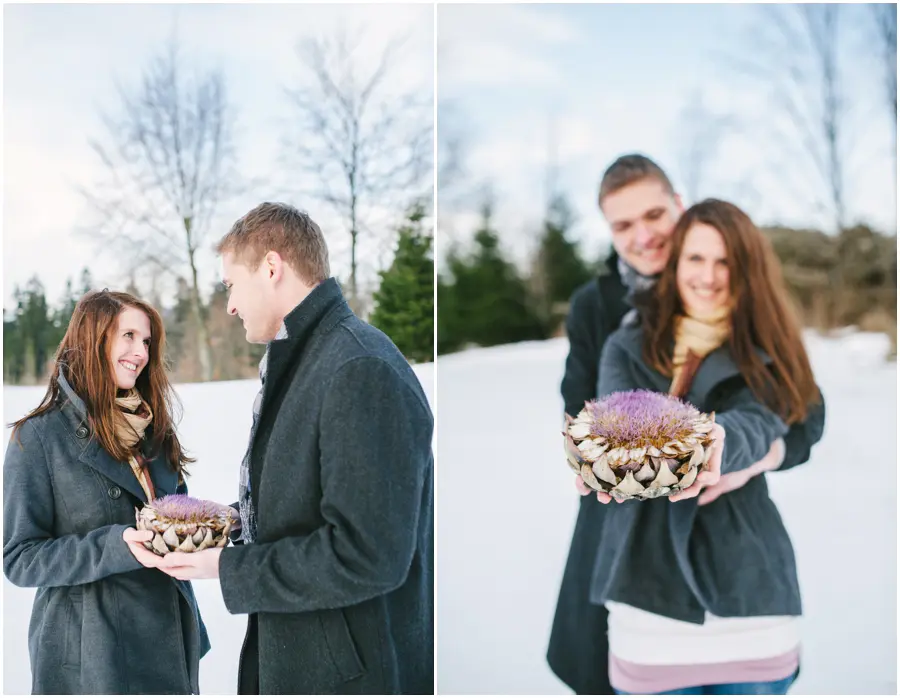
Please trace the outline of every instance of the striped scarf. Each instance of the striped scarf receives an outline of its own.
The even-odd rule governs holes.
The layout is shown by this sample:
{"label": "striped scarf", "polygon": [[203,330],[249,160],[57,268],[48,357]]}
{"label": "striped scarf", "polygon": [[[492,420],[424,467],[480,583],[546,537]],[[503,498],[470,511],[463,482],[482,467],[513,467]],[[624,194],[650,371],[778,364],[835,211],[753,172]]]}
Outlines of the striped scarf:
{"label": "striped scarf", "polygon": [[[241,520],[241,538],[244,543],[253,543],[256,537],[257,526],[256,513],[251,497],[250,472],[252,449],[258,426],[260,412],[264,394],[269,351],[271,346],[270,341],[259,365],[261,387],[255,399],[253,406],[253,420],[247,449],[241,464],[240,474],[239,509]],[[283,322],[273,341],[286,339],[288,335],[286,326]]]}

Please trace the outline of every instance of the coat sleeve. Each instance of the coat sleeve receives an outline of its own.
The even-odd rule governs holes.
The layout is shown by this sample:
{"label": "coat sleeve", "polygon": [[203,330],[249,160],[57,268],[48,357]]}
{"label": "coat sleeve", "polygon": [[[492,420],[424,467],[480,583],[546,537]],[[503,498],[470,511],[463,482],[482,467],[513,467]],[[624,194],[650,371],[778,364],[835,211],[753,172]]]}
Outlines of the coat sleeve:
{"label": "coat sleeve", "polygon": [[[750,389],[744,383],[737,383],[716,414],[716,421],[725,429],[726,435],[721,472],[724,474],[748,468],[767,454],[773,441],[787,433],[787,425],[773,412],[757,400]],[[634,390],[644,387],[634,372],[635,364],[614,335],[606,344],[602,353],[597,395],[603,397],[614,392]]]}
{"label": "coat sleeve", "polygon": [[22,587],[47,587],[72,586],[93,582],[115,574],[141,569],[141,565],[131,553],[121,535],[128,525],[107,525],[85,534],[71,534],[53,537],[53,525],[55,516],[53,484],[42,443],[34,425],[28,420],[19,430],[16,438],[10,438],[3,469],[4,573],[13,584]]}
{"label": "coat sleeve", "polygon": [[785,455],[779,470],[787,470],[807,462],[810,458],[812,447],[821,440],[824,431],[826,411],[824,395],[822,395],[821,401],[810,406],[806,419],[802,422],[791,425],[789,430],[785,437]]}
{"label": "coat sleeve", "polygon": [[596,397],[598,362],[598,331],[594,321],[595,308],[590,307],[592,298],[583,288],[573,294],[570,305],[570,311],[566,319],[566,330],[569,343],[569,352],[566,359],[564,376],[561,385],[561,392],[567,414],[574,417],[583,409],[584,403]]}
{"label": "coat sleeve", "polygon": [[371,356],[350,360],[335,373],[326,396],[319,423],[322,498],[320,508],[324,523],[310,534],[223,549],[220,560],[220,581],[225,605],[231,613],[281,612],[292,613],[354,605],[389,592],[404,584],[416,549],[420,517],[429,515],[423,509],[431,501],[424,491],[431,481],[431,443],[433,422],[428,406],[388,363]]}
{"label": "coat sleeve", "polygon": [[748,468],[764,457],[770,449],[773,441],[787,434],[788,428],[784,421],[755,397],[749,387],[744,385],[731,392],[722,405],[721,411],[716,412],[715,421],[723,427],[726,435],[721,470],[723,475]]}

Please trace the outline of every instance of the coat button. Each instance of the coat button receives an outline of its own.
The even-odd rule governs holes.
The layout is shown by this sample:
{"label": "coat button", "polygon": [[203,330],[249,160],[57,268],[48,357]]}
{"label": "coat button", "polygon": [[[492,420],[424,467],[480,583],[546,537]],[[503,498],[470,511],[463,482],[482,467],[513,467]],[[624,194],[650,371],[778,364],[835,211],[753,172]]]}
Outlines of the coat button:
{"label": "coat button", "polygon": [[113,485],[108,490],[108,496],[113,499],[117,499],[121,496],[122,492],[120,487]]}
{"label": "coat button", "polygon": [[88,430],[85,426],[81,426],[76,430],[75,434],[78,438],[83,439],[88,435]]}

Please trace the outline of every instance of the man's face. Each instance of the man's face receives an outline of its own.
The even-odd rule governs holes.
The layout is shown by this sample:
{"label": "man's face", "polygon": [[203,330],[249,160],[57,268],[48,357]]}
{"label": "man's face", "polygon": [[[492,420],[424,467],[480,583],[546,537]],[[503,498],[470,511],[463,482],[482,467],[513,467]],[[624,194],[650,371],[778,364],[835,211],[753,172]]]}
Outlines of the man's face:
{"label": "man's face", "polygon": [[622,259],[640,274],[651,276],[659,274],[667,262],[671,248],[671,235],[678,218],[684,210],[679,196],[668,193],[662,183],[648,176],[606,196],[603,200],[601,209],[610,226],[615,250]]}
{"label": "man's face", "polygon": [[229,291],[227,309],[228,315],[237,315],[242,319],[246,334],[247,341],[251,343],[266,343],[274,339],[283,319],[273,308],[277,305],[275,301],[275,288],[268,265],[265,258],[254,271],[235,258],[233,252],[225,252],[222,257],[223,283]]}

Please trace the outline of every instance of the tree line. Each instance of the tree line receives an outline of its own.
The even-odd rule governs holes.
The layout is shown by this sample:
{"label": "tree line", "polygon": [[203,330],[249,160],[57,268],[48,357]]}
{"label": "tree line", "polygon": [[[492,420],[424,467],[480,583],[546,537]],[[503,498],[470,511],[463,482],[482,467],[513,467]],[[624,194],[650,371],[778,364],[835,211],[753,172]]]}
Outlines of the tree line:
{"label": "tree line", "polygon": [[[191,281],[179,277],[173,301],[165,305],[154,290],[145,295],[132,281],[122,289],[152,303],[162,315],[167,335],[166,363],[174,382],[190,382],[204,380],[208,368],[211,380],[229,380],[255,377],[266,345],[247,344],[241,324],[226,314],[227,292],[221,284],[216,284],[208,294],[200,294],[199,317],[208,329],[209,365],[200,364],[197,342],[201,336],[197,331],[196,295]],[[379,286],[373,297],[374,309],[368,321],[388,335],[411,363],[432,361],[434,353],[434,293],[433,230],[426,224],[425,205],[415,204],[396,231],[396,244],[391,265],[379,274]],[[48,378],[56,351],[65,333],[79,298],[97,288],[89,270],[85,268],[78,279],[68,279],[62,298],[49,301],[40,277],[34,276],[22,287],[15,287],[12,305],[4,309],[4,333],[3,337],[4,381],[9,384],[43,384]],[[346,294],[348,283],[339,279]]]}
{"label": "tree line", "polygon": [[[438,276],[438,354],[443,354],[477,346],[483,347],[562,336],[571,293],[579,286],[600,274],[610,250],[603,251],[597,259],[586,259],[571,235],[573,221],[566,198],[559,194],[551,200],[542,222],[540,239],[525,271],[519,268],[505,253],[488,204],[483,204],[479,223],[467,248],[457,245],[448,251],[445,267]],[[785,281],[803,325],[823,331],[854,325],[861,330],[887,333],[896,353],[897,287],[897,236],[884,234],[860,223],[833,236],[817,230],[776,226],[762,227],[782,264]]]}

